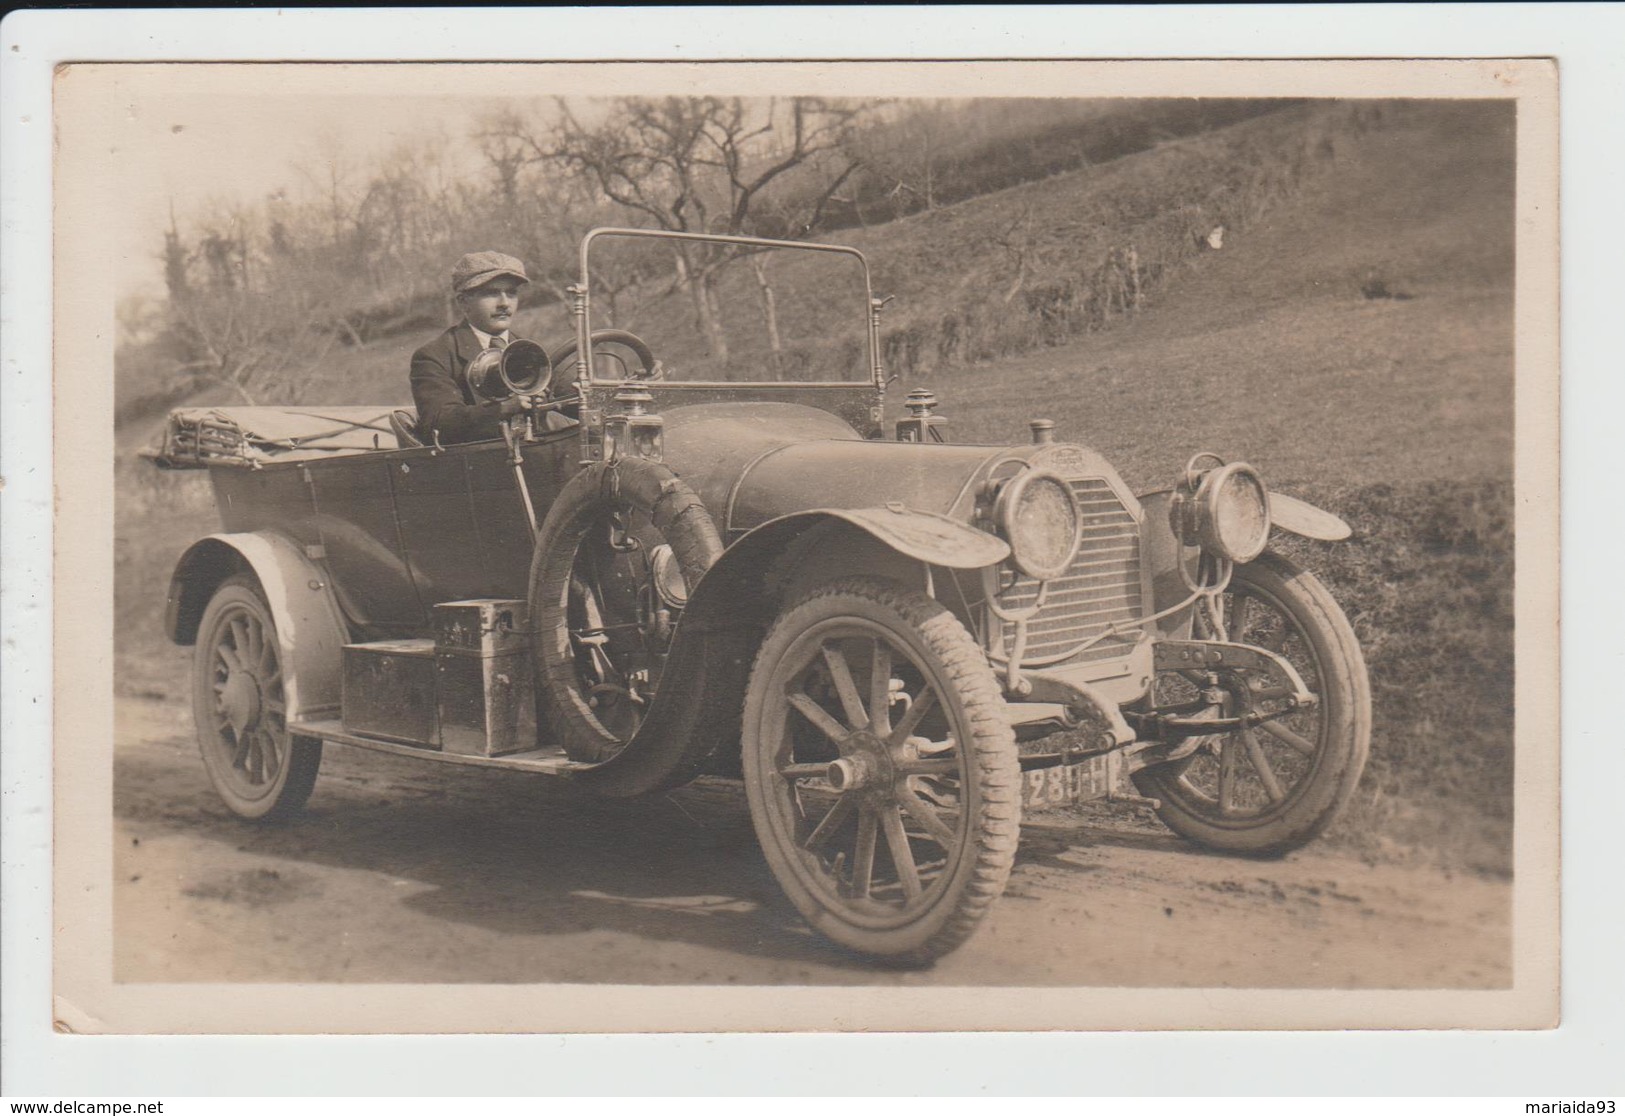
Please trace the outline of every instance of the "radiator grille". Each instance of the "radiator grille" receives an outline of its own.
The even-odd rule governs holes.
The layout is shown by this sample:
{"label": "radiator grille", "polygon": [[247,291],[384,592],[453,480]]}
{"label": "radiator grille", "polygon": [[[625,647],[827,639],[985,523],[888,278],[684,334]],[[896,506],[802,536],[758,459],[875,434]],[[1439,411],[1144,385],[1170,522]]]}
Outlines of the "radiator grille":
{"label": "radiator grille", "polygon": [[[1077,556],[1065,574],[1050,582],[1044,609],[1029,623],[1026,661],[1051,657],[1115,624],[1129,625],[1143,615],[1138,524],[1104,480],[1094,478],[1070,482],[1083,515],[1082,539]],[[1065,661],[1092,662],[1124,657],[1132,647],[1132,633],[1126,638],[1110,637]],[[1039,582],[1022,575],[998,598],[1002,607],[1014,609],[1029,607],[1036,598]],[[1005,651],[1014,650],[1015,624],[1004,624]]]}

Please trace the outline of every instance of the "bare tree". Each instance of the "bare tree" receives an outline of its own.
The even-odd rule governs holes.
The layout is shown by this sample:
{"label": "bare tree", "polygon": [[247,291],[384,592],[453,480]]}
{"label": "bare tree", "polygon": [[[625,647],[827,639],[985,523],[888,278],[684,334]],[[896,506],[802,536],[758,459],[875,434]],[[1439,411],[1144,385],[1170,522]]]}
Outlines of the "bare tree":
{"label": "bare tree", "polygon": [[170,226],[164,235],[164,248],[162,254],[166,287],[169,299],[173,302],[186,296],[188,287],[187,251],[176,223],[173,201],[170,205]]}
{"label": "bare tree", "polygon": [[306,388],[338,337],[307,299],[299,299],[295,288],[283,299],[239,292],[214,292],[194,300],[182,311],[190,332],[200,343],[200,354],[183,368],[195,379],[228,387],[250,405],[277,399],[292,401]]}
{"label": "bare tree", "polygon": [[151,390],[166,391],[185,386],[221,385],[245,402],[283,399],[314,388],[313,373],[335,344],[362,345],[375,337],[438,322],[444,298],[444,276],[456,254],[472,245],[519,243],[515,232],[544,224],[531,219],[549,203],[531,197],[518,177],[506,187],[446,161],[446,145],[427,138],[364,165],[353,152],[320,139],[311,157],[289,169],[304,180],[304,191],[272,190],[258,202],[219,206],[186,222],[172,216],[159,250],[167,292],[163,320],[150,339],[154,359],[140,366],[168,382],[151,384]]}
{"label": "bare tree", "polygon": [[321,275],[312,273],[296,246],[306,234],[293,215],[279,215],[274,232],[261,233],[261,215],[246,205],[236,205],[215,213],[200,226],[189,250],[184,236],[174,225],[165,235],[166,277],[169,281],[168,324],[178,357],[172,371],[186,383],[223,385],[249,405],[263,401],[267,393],[292,394],[315,368],[335,340],[336,302]]}
{"label": "bare tree", "polygon": [[335,134],[327,133],[316,137],[313,142],[313,156],[294,164],[294,168],[308,183],[317,197],[333,250],[343,251],[352,228],[352,222],[360,199],[355,184],[356,173],[351,157]]}
{"label": "bare tree", "polygon": [[496,176],[496,190],[499,197],[509,206],[516,206],[519,201],[519,186],[521,173],[528,161],[526,145],[509,132],[498,130],[481,133],[480,140],[482,153]]}
{"label": "bare tree", "polygon": [[1023,204],[1019,213],[1001,230],[993,234],[992,238],[1003,250],[1012,267],[1013,277],[1001,301],[1009,303],[1024,290],[1031,273],[1037,253],[1031,200]]}
{"label": "bare tree", "polygon": [[[180,305],[177,316],[190,343],[191,357],[176,369],[196,382],[217,384],[230,389],[250,406],[266,400],[267,395],[292,395],[297,392],[331,347],[337,333],[319,328],[316,308],[303,301],[269,297],[266,293],[206,287]],[[297,295],[298,287],[287,293]]]}
{"label": "bare tree", "polygon": [[770,359],[776,372],[782,360],[783,344],[778,319],[776,294],[767,274],[767,256],[759,253],[750,258],[762,304],[764,323],[770,347]]}
{"label": "bare tree", "polygon": [[963,116],[950,102],[925,101],[911,104],[891,120],[852,134],[852,156],[881,187],[883,193],[892,203],[893,217],[898,218],[919,209],[932,210],[938,206],[938,182],[941,174],[944,151],[962,123]]}
{"label": "bare tree", "polygon": [[[522,144],[531,160],[550,164],[587,179],[607,199],[655,227],[671,231],[748,235],[764,232],[806,236],[822,219],[826,204],[855,168],[844,143],[861,110],[843,103],[807,97],[762,102],[720,97],[621,99],[597,123],[586,123],[571,101],[557,100],[557,120],[545,126],[510,113],[492,120],[483,136]],[[728,347],[715,290],[716,269],[734,254],[716,245],[674,242],[671,248],[675,284],[687,293],[714,357],[726,363]],[[794,194],[787,188],[793,179],[813,179]]]}

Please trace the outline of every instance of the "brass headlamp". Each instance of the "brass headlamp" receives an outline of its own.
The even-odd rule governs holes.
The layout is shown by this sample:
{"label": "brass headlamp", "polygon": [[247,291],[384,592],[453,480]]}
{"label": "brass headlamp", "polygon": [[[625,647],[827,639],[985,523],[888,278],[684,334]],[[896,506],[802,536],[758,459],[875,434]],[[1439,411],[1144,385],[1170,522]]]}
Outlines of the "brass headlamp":
{"label": "brass headlamp", "polygon": [[[1182,539],[1187,545],[1199,545],[1210,554],[1242,565],[1253,560],[1266,548],[1271,528],[1269,493],[1257,469],[1243,462],[1225,463],[1213,454],[1198,454],[1187,467],[1185,481],[1176,498],[1175,516]],[[1196,468],[1203,459],[1216,463],[1205,471]]]}
{"label": "brass headlamp", "polygon": [[1038,468],[1024,471],[1001,486],[995,499],[993,517],[999,533],[1011,547],[1011,560],[1020,572],[1036,580],[1045,581],[1063,576],[1071,566],[1081,544],[1083,521],[1082,511],[1070,484],[1053,470]]}

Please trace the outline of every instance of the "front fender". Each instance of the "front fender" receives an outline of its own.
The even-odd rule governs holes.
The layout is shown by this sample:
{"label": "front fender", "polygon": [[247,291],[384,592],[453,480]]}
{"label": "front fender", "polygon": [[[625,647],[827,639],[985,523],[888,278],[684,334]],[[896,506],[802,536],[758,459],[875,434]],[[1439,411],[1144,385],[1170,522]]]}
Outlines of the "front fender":
{"label": "front fender", "polygon": [[815,509],[783,516],[762,525],[746,536],[783,527],[798,532],[815,523],[836,520],[855,526],[904,556],[941,567],[959,569],[978,569],[1004,562],[1011,554],[1009,544],[996,536],[944,515],[910,509],[898,502],[881,507]]}
{"label": "front fender", "polygon": [[[757,647],[778,611],[782,559],[812,530],[831,527],[859,532],[908,564],[918,562],[952,568],[978,568],[1004,560],[1010,549],[1001,539],[944,516],[901,508],[818,509],[782,516],[756,527],[726,549],[697,583],[674,636],[662,684],[637,734],[621,752],[579,776],[601,793],[616,796],[646,794],[684,783],[699,774],[710,756],[737,745],[743,696]],[[702,740],[679,740],[669,727],[692,722]],[[688,703],[705,703],[698,716]],[[839,576],[843,569],[832,565],[830,576]]]}
{"label": "front fender", "polygon": [[[1269,493],[1269,507],[1272,526],[1309,539],[1332,542],[1343,541],[1351,537],[1353,529],[1337,515],[1297,498],[1272,489]],[[1146,522],[1151,523],[1155,519],[1158,530],[1171,534],[1168,517],[1173,497],[1172,489],[1160,489],[1137,496],[1147,510]],[[1150,510],[1153,506],[1157,509],[1155,518]]]}
{"label": "front fender", "polygon": [[181,557],[172,576],[166,611],[166,632],[176,644],[193,645],[204,609],[221,583],[233,574],[246,571],[255,575],[276,627],[288,721],[334,712],[340,707],[342,682],[342,647],[347,640],[344,623],[325,573],[288,538],[269,532],[215,534],[195,542]]}
{"label": "front fender", "polygon": [[[952,569],[980,569],[1008,559],[1011,550],[1004,540],[946,516],[891,505],[877,508],[841,509],[813,509],[782,516],[756,527],[730,545],[697,584],[678,630],[679,637],[686,631],[736,627],[742,623],[765,627],[777,612],[768,578],[771,572],[783,578],[782,584],[805,585],[812,576],[776,568],[797,541],[811,537],[820,544],[805,558],[809,565],[828,568],[829,579],[859,572],[885,575],[886,569],[874,567],[874,560],[894,556],[910,567],[915,562]],[[843,568],[839,555],[811,532],[830,529],[861,532],[860,537],[880,544],[858,552],[854,561],[868,563],[862,571]]]}
{"label": "front fender", "polygon": [[[1182,545],[1173,524],[1173,490],[1163,489],[1139,495],[1144,515],[1142,530],[1142,560],[1151,578],[1155,610],[1161,612],[1174,607],[1190,595],[1188,579],[1181,575],[1180,566],[1184,565],[1188,574],[1194,576],[1199,547]],[[1324,541],[1341,541],[1351,537],[1352,529],[1340,517],[1294,497],[1271,490],[1269,496],[1272,527],[1308,538]],[[1183,610],[1157,621],[1159,632],[1164,638],[1183,639],[1190,637],[1190,610]]]}
{"label": "front fender", "polygon": [[1332,542],[1347,540],[1352,534],[1352,529],[1346,522],[1336,515],[1300,499],[1272,491],[1269,495],[1271,524],[1281,529],[1310,539]]}

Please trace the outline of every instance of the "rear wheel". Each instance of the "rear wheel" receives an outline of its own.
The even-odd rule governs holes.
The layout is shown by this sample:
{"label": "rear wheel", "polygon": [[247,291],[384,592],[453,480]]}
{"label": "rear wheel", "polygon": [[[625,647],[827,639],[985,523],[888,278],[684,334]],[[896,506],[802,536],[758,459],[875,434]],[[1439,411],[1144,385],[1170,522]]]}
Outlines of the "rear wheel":
{"label": "rear wheel", "polygon": [[816,929],[841,945],[902,964],[928,964],[965,941],[1003,889],[1016,853],[1020,816],[1019,772],[1014,738],[986,658],[961,624],[930,597],[883,582],[855,577],[815,589],[787,608],[768,632],[756,661],[745,700],[743,770],[752,819],[767,861],[791,902]]}
{"label": "rear wheel", "polygon": [[288,734],[282,665],[274,620],[253,578],[241,574],[223,582],[202,614],[194,656],[194,716],[204,765],[216,792],[233,812],[245,818],[272,820],[296,813],[311,795],[321,758],[321,742]]}
{"label": "rear wheel", "polygon": [[[1235,567],[1228,591],[1220,596],[1219,624],[1199,612],[1196,638],[1228,640],[1261,647],[1289,660],[1319,702],[1254,726],[1201,737],[1195,752],[1179,761],[1146,769],[1135,776],[1141,792],[1160,801],[1159,816],[1168,827],[1188,839],[1220,850],[1257,855],[1277,855],[1296,849],[1324,832],[1352,796],[1368,757],[1371,716],[1369,685],[1358,641],[1339,607],[1317,578],[1282,556],[1267,552],[1252,563]],[[1177,702],[1193,695],[1199,683],[1178,673],[1158,677],[1158,705]],[[1247,696],[1238,688],[1232,712],[1240,712]]]}

